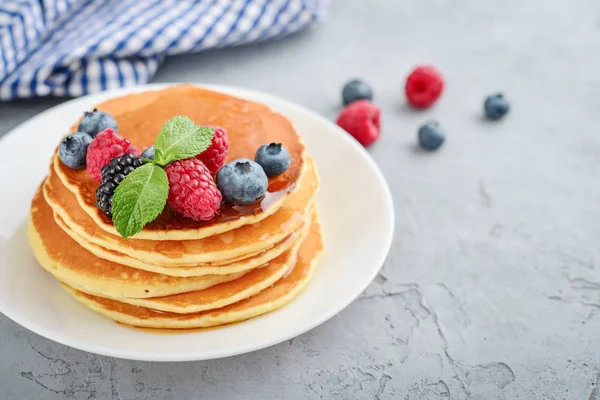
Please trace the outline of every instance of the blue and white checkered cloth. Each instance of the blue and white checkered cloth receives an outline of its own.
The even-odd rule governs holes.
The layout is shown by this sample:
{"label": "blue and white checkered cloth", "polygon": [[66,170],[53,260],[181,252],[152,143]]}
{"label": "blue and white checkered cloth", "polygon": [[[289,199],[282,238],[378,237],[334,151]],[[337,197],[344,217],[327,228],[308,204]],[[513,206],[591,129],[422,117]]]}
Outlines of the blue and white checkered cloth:
{"label": "blue and white checkered cloth", "polygon": [[51,95],[62,96],[78,96],[107,89],[144,83],[150,79],[165,56],[256,42],[286,35],[306,27],[322,15],[326,6],[327,0],[84,0],[0,0],[0,100]]}

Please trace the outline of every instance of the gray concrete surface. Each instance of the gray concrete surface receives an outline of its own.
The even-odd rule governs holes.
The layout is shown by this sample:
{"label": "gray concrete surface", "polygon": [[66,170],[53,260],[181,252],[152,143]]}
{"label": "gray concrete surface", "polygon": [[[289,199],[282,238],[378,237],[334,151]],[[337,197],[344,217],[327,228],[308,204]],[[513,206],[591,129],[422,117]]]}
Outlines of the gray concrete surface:
{"label": "gray concrete surface", "polygon": [[[389,181],[396,202],[397,232],[392,251],[380,274],[362,297],[333,319],[310,332],[280,345],[242,356],[205,362],[166,364],[126,361],[88,354],[43,339],[0,315],[0,399],[515,399],[600,399],[600,264],[600,184],[600,4],[597,0],[467,1],[379,1],[349,0],[334,2],[329,23],[277,43],[171,58],[163,65],[153,82],[178,81],[207,82],[243,86],[269,92],[297,102],[333,119],[338,111],[340,86],[349,77],[360,76],[372,83],[383,114],[383,136],[371,151]],[[407,70],[421,62],[433,63],[444,72],[448,86],[439,104],[427,112],[413,112],[404,105],[402,86]],[[425,154],[414,149],[417,124],[435,117],[449,131],[446,146],[437,154]],[[47,99],[0,104],[0,133],[62,100]],[[483,95],[502,89],[513,102],[512,114],[502,123],[487,123],[480,118]]]}

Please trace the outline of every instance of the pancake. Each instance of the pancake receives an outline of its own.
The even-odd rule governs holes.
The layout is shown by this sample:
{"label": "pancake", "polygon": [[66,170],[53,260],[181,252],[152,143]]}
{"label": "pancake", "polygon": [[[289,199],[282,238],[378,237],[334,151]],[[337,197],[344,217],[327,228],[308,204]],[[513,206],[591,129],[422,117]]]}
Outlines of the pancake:
{"label": "pancake", "polygon": [[29,224],[29,241],[35,257],[40,265],[59,280],[75,288],[96,294],[116,298],[126,297],[137,298],[164,296],[205,289],[220,283],[226,282],[240,277],[244,273],[239,273],[227,275],[209,275],[187,278],[173,277],[132,268],[98,258],[80,246],[71,238],[55,223],[52,210],[45,201],[40,187],[37,191],[32,202]]}
{"label": "pancake", "polygon": [[[121,302],[137,306],[141,306],[155,310],[177,313],[191,313],[220,308],[248,298],[257,294],[274,284],[284,276],[292,271],[296,263],[299,249],[306,236],[305,235],[295,242],[292,248],[286,251],[280,256],[261,266],[250,271],[236,279],[204,289],[168,296],[148,298],[112,298]],[[92,295],[86,290],[79,290]],[[99,295],[101,297],[111,297]]]}
{"label": "pancake", "polygon": [[216,309],[186,314],[158,311],[151,308],[137,306],[110,299],[87,294],[65,285],[63,286],[74,298],[87,307],[118,322],[136,327],[174,329],[186,329],[216,326],[241,321],[263,314],[281,307],[291,301],[308,283],[314,272],[317,259],[323,248],[320,226],[317,221],[313,221],[307,238],[302,243],[299,250],[296,264],[291,272],[270,287],[247,299]]}
{"label": "pancake", "polygon": [[[254,224],[275,213],[286,200],[289,194],[299,189],[299,185],[306,168],[306,150],[303,142],[288,119],[261,104],[189,85],[183,85],[161,90],[129,95],[109,100],[96,106],[100,110],[111,113],[118,122],[119,133],[141,149],[153,144],[160,129],[167,120],[177,115],[185,115],[200,125],[220,126],[227,129],[230,143],[226,162],[242,157],[253,159],[256,151],[261,145],[273,142],[282,143],[290,153],[292,162],[288,170],[276,177],[270,178],[266,203],[245,207],[223,204],[218,215],[209,221],[195,221],[173,212],[167,208],[155,221],[147,225],[133,238],[151,240],[177,240],[200,239],[235,229],[246,224]],[[90,179],[85,170],[71,170],[62,163],[55,152],[53,165],[61,181],[74,194],[82,209],[89,214],[100,228],[114,235],[118,235],[110,219],[97,209],[95,192],[99,184]],[[76,130],[77,123],[70,130]]]}
{"label": "pancake", "polygon": [[305,236],[310,225],[309,221],[305,221],[293,232],[283,240],[267,250],[249,255],[245,257],[228,261],[222,264],[210,264],[210,263],[186,266],[174,267],[165,267],[158,265],[145,263],[129,256],[112,250],[108,250],[87,241],[68,228],[59,216],[55,215],[55,221],[59,227],[81,246],[83,241],[86,243],[82,247],[99,258],[121,264],[124,259],[128,259],[125,264],[137,269],[173,276],[179,276],[184,277],[206,275],[227,275],[247,271],[265,264],[277,257],[289,249],[299,240]]}
{"label": "pancake", "polygon": [[309,216],[312,201],[318,188],[318,176],[311,162],[299,189],[290,195],[276,213],[252,225],[245,225],[231,231],[196,240],[164,241],[124,238],[110,234],[99,227],[91,217],[80,207],[73,194],[64,186],[52,169],[44,185],[44,196],[54,211],[70,229],[86,240],[78,243],[84,247],[87,241],[106,249],[129,255],[118,261],[124,265],[135,266],[128,262],[130,257],[146,263],[165,267],[207,263],[217,263],[265,250],[270,248],[287,237],[298,228],[305,218]]}

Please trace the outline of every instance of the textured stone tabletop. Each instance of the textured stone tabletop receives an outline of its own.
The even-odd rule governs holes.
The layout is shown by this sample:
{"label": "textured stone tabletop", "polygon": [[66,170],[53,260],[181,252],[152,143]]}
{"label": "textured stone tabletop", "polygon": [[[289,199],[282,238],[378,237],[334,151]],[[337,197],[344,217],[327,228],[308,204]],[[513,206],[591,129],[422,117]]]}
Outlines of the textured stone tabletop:
{"label": "textured stone tabletop", "polygon": [[[347,78],[359,76],[371,83],[383,116],[383,135],[370,150],[389,181],[395,200],[397,224],[393,249],[379,276],[356,302],[327,323],[293,340],[243,356],[203,362],[165,364],[127,361],[89,354],[41,338],[0,315],[0,399],[444,399],[600,399],[600,259],[600,3],[596,0],[467,1],[387,1],[342,0],[333,3],[329,23],[274,43],[167,59],[152,82],[185,81],[237,85],[271,93],[304,105],[334,120],[338,111],[340,87]],[[403,104],[403,79],[411,67],[425,61],[441,68],[448,84],[440,102],[430,111],[413,112]],[[0,104],[0,133],[63,100],[44,99]],[[415,150],[416,127],[427,119],[437,119],[448,129],[447,144],[434,155]],[[510,116],[500,123],[486,123],[480,116],[483,96],[501,89],[514,104]]]}

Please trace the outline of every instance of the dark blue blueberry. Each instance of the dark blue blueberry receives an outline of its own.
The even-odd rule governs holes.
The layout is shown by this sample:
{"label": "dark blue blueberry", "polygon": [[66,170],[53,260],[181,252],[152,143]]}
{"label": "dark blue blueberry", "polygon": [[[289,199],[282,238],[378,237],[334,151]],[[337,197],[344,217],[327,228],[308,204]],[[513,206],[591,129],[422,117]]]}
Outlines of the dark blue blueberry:
{"label": "dark blue blueberry", "polygon": [[154,146],[149,146],[151,147],[146,148],[142,154],[141,155],[142,158],[151,159],[149,160],[154,160],[155,155],[154,150]]}
{"label": "dark blue blueberry", "polygon": [[79,132],[75,132],[65,137],[60,144],[59,149],[59,157],[66,166],[72,169],[81,169],[85,168],[86,164],[87,149],[92,140],[91,136],[85,133]]}
{"label": "dark blue blueberry", "polygon": [[216,176],[216,184],[223,196],[224,201],[231,203],[240,203],[245,204],[252,203],[263,197],[266,192],[268,185],[268,178],[260,165],[255,162],[245,158],[241,158],[233,161],[220,168]]}
{"label": "dark blue blueberry", "polygon": [[255,157],[255,161],[261,166],[268,177],[279,175],[286,171],[290,165],[291,161],[290,155],[286,148],[280,143],[272,143],[261,146],[257,151]]}
{"label": "dark blue blueberry", "polygon": [[113,130],[117,131],[117,123],[113,116],[110,114],[95,109],[91,112],[84,112],[84,116],[81,121],[78,128],[79,131],[86,133],[94,137],[99,133],[108,128],[115,129]]}
{"label": "dark blue blueberry", "polygon": [[372,90],[369,85],[362,81],[358,79],[354,79],[346,83],[343,89],[342,94],[343,100],[343,104],[346,105],[358,100],[372,100],[373,96]]}
{"label": "dark blue blueberry", "polygon": [[510,108],[510,104],[508,102],[501,93],[496,93],[498,94],[491,95],[486,98],[484,104],[484,110],[486,115],[488,119],[494,120],[498,120],[503,118],[508,112]]}
{"label": "dark blue blueberry", "polygon": [[439,148],[444,142],[445,138],[445,132],[438,123],[433,121],[427,123],[423,125],[419,128],[418,133],[419,144],[424,148],[428,150],[435,150]]}

